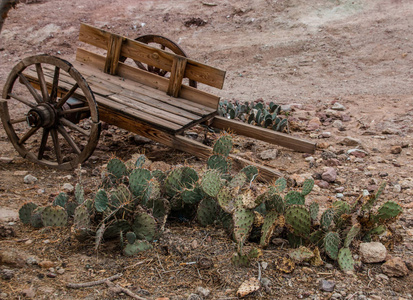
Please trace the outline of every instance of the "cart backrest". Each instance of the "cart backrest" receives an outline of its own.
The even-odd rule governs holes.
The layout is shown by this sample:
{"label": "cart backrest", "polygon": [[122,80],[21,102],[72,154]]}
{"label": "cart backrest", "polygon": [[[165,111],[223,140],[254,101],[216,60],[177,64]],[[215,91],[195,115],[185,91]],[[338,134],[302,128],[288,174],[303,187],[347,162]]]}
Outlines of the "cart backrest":
{"label": "cart backrest", "polygon": [[[222,89],[225,76],[225,71],[198,62],[182,56],[177,55],[119,35],[108,32],[86,24],[81,24],[80,28],[79,37],[80,41],[102,49],[106,50],[106,57],[86,50],[78,47],[76,56],[76,60],[82,63],[96,67],[108,74],[121,76],[164,91],[169,95],[175,97],[180,97],[198,102],[210,107],[217,108],[219,103],[219,97],[203,92],[182,84],[183,77],[217,88]],[[164,78],[134,67],[130,66],[119,61],[121,57],[126,57],[155,67],[170,72],[170,78]],[[195,99],[201,97],[201,100]]]}

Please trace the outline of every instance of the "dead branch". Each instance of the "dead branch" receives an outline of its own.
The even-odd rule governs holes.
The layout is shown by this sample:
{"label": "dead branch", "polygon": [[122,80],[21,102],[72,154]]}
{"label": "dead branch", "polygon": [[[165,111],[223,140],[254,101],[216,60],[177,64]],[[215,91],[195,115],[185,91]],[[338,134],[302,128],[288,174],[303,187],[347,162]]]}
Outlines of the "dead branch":
{"label": "dead branch", "polygon": [[76,289],[77,288],[81,288],[99,285],[105,283],[105,282],[109,282],[120,278],[123,274],[121,273],[114,275],[105,279],[94,281],[82,283],[68,283],[67,286],[68,288],[72,288]]}
{"label": "dead branch", "polygon": [[117,293],[124,293],[129,296],[135,299],[142,300],[146,300],[148,299],[139,296],[134,293],[130,290],[126,288],[116,284],[116,285],[113,283],[109,281],[106,281],[107,286],[114,292]]}

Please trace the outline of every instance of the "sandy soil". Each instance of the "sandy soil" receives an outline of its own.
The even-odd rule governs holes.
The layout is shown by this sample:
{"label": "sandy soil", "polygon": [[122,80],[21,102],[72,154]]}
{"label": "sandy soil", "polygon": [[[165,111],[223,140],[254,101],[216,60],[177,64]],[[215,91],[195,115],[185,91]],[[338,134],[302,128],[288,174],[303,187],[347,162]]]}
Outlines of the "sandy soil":
{"label": "sandy soil", "polygon": [[[246,101],[261,99],[292,106],[291,119],[296,125],[293,135],[319,142],[319,150],[313,155],[315,163],[310,162],[301,154],[280,147],[257,142],[251,149],[242,137],[236,141],[239,152],[258,161],[260,151],[273,148],[280,150],[277,159],[264,162],[291,176],[321,173],[328,160],[325,153],[332,153],[339,158],[338,179],[326,188],[315,190],[309,197],[327,205],[336,195],[336,188],[343,187],[345,199],[352,200],[365,188],[374,189],[382,181],[388,182],[384,199],[397,201],[406,209],[396,228],[405,240],[393,249],[390,255],[413,259],[412,205],[413,185],[412,172],[413,70],[413,2],[408,0],[331,0],[165,1],[104,0],[100,1],[49,1],[21,3],[10,12],[0,36],[0,86],[4,85],[11,68],[21,59],[34,54],[47,53],[73,61],[76,49],[81,43],[77,41],[79,24],[83,22],[133,38],[143,34],[161,34],[177,42],[193,59],[227,70],[224,90],[214,91],[224,99]],[[65,283],[95,280],[123,271],[124,275],[118,283],[149,299],[168,297],[172,299],[186,299],[200,287],[210,289],[209,299],[233,299],[241,281],[257,274],[257,266],[234,268],[229,261],[235,246],[225,233],[213,228],[199,228],[193,224],[169,224],[167,233],[155,250],[133,259],[122,257],[114,245],[108,245],[97,254],[91,245],[80,245],[71,240],[69,233],[56,230],[37,231],[12,222],[19,207],[27,200],[46,205],[60,190],[65,182],[75,184],[79,175],[73,171],[54,171],[30,163],[20,158],[1,127],[0,132],[0,204],[3,223],[17,234],[0,240],[0,250],[11,249],[24,258],[36,256],[39,261],[50,260],[65,272],[53,279],[46,276],[50,271],[34,266],[0,266],[13,269],[14,277],[10,280],[0,279],[0,291],[6,299],[16,299],[29,290],[35,293],[34,299],[112,299],[116,297],[104,286],[78,290],[65,289]],[[271,289],[262,289],[250,298],[277,299],[328,299],[334,295],[343,299],[408,299],[412,297],[412,271],[407,277],[382,279],[380,265],[366,265],[351,277],[336,269],[299,267],[290,275],[281,274],[274,266],[274,260],[286,251],[273,244],[265,253],[261,260],[270,263],[262,275],[271,281]],[[171,165],[187,162],[194,165],[203,164],[198,159],[152,143],[138,145],[130,133],[111,127],[104,132],[92,160],[84,163],[82,179],[90,194],[96,186],[100,167],[114,154],[128,160],[134,153],[146,151],[153,161],[163,161]],[[353,146],[340,144],[346,136],[359,139],[363,149],[370,154],[363,158],[344,155]],[[184,263],[199,261],[203,256],[212,259],[215,265],[209,269],[201,269]],[[333,293],[321,291],[318,284],[321,279],[335,280],[336,288]],[[32,186],[22,183],[24,171],[40,179]],[[207,22],[202,26],[184,26],[192,18],[199,18]],[[336,101],[345,106],[345,110],[333,113],[329,110]],[[391,153],[392,146],[402,146],[399,154]],[[163,243],[173,250],[165,254]]]}

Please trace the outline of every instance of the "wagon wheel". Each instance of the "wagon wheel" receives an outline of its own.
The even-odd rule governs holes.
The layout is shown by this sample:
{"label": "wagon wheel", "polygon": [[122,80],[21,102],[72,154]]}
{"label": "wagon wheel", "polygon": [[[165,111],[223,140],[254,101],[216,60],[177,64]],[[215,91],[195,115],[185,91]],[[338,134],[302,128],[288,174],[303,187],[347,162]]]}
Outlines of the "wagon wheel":
{"label": "wagon wheel", "polygon": [[80,73],[68,62],[53,56],[43,55],[38,55],[23,59],[12,70],[5,84],[2,97],[8,101],[1,101],[0,112],[3,125],[8,136],[13,145],[22,157],[27,158],[36,163],[60,169],[72,169],[87,159],[93,152],[98,142],[100,131],[98,112],[94,96],[87,83]]}
{"label": "wagon wheel", "polygon": [[[158,35],[143,35],[136,38],[135,40],[143,43],[148,44],[153,43],[160,47],[161,50],[169,50],[178,55],[185,57],[187,57],[186,53],[184,52],[182,48],[168,38]],[[163,77],[165,77],[169,72],[143,63],[138,61],[134,60],[135,64],[141,69],[154,73]],[[193,80],[189,80],[189,86],[197,88],[197,82]],[[126,58],[122,57],[120,61],[124,62]]]}

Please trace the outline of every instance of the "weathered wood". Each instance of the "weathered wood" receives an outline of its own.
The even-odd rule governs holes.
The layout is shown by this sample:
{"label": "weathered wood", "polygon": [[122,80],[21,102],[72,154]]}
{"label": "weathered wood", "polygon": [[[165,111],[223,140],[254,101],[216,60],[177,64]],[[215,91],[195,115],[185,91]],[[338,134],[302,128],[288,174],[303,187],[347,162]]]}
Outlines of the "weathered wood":
{"label": "weathered wood", "polygon": [[236,134],[242,135],[285,147],[301,152],[314,153],[316,147],[315,143],[311,142],[282,133],[273,130],[262,128],[241,122],[233,120],[218,116],[217,116],[212,119],[210,126],[220,129],[227,130]]}
{"label": "weathered wood", "polygon": [[173,62],[171,71],[171,75],[169,80],[169,84],[167,92],[167,94],[173,97],[178,97],[180,93],[183,77],[184,79],[185,70],[187,62],[187,59],[183,57],[177,56],[173,57]]}
{"label": "weathered wood", "polygon": [[[172,69],[173,58],[177,55],[158,49],[157,49],[131,39],[125,38],[121,51],[121,55],[132,59],[170,72]],[[214,87],[222,89],[225,76],[225,71],[188,59],[187,67],[185,73],[185,77]],[[107,42],[112,34],[108,32],[86,24],[80,24],[79,40],[97,47],[107,50]]]}
{"label": "weathered wood", "polygon": [[121,36],[113,34],[111,34],[108,41],[107,52],[105,64],[104,68],[104,72],[112,75],[116,75],[118,67],[119,61],[122,45],[124,38]]}

